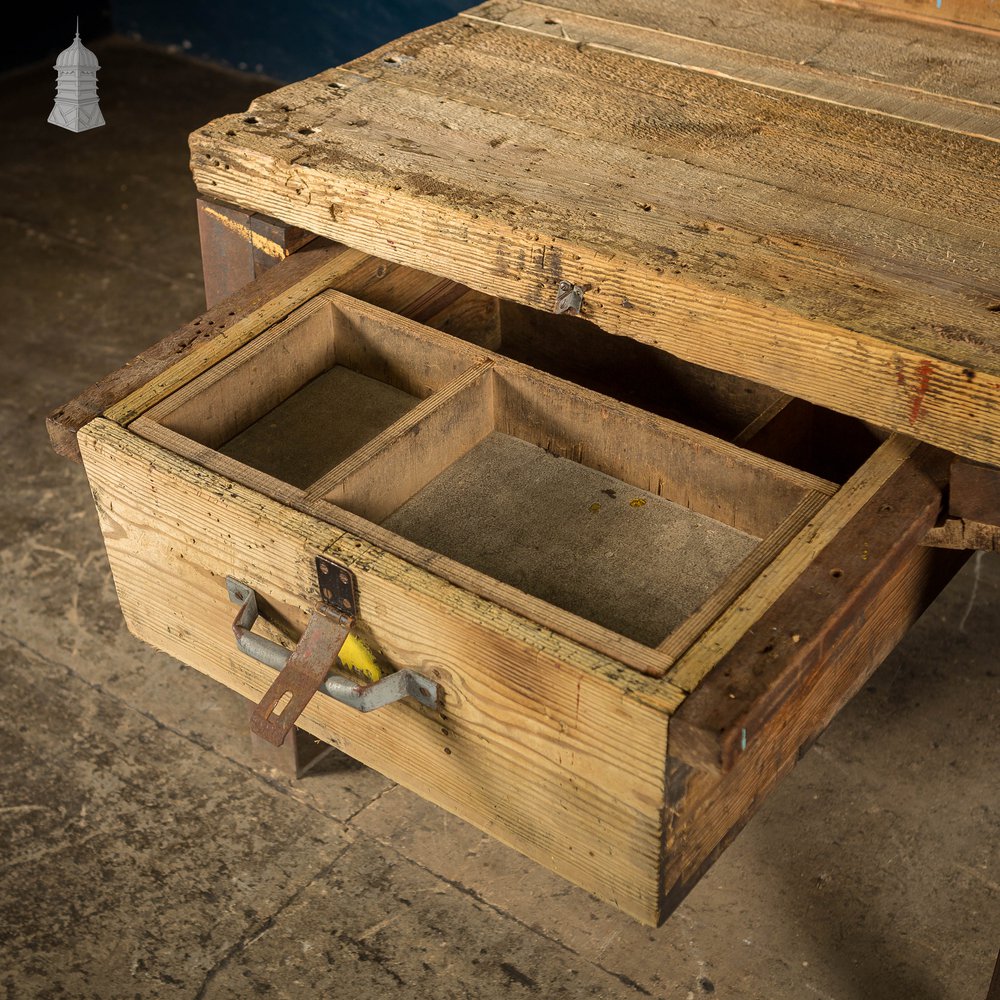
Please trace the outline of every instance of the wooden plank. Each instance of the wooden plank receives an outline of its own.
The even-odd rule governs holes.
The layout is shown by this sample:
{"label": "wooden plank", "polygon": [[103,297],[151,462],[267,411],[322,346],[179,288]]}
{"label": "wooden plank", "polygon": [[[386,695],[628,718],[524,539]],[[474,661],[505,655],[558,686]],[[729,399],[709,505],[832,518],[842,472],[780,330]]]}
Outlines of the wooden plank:
{"label": "wooden plank", "polygon": [[441,388],[357,452],[325,475],[307,490],[307,496],[323,499],[376,523],[383,520],[490,432],[493,427],[493,362],[486,361],[467,371]]}
{"label": "wooden plank", "polygon": [[[351,512],[307,495],[304,491],[248,466],[228,456],[175,433],[144,416],[130,424],[130,430],[148,441],[219,475],[263,494],[290,508],[313,516],[428,571],[478,597],[483,598],[528,620],[537,622],[583,646],[628,665],[631,669],[651,677],[662,678],[672,661],[659,652],[609,630],[402,537]],[[684,693],[663,682],[676,700]]]}
{"label": "wooden plank", "polygon": [[668,718],[679,702],[670,688],[471,595],[351,535],[236,484],[154,446],[109,421],[98,418],[80,432],[81,451],[94,492],[123,610],[132,632],[254,699],[263,693],[274,674],[234,649],[230,627],[233,610],[225,594],[224,575],[233,574],[266,596],[296,609],[301,619],[318,600],[311,557],[318,551],[349,564],[358,576],[361,615],[392,662],[426,671],[441,684],[445,697],[438,713],[402,702],[370,714],[357,713],[322,695],[314,698],[300,722],[304,728],[650,924],[659,920],[658,864],[663,827],[663,776]]}
{"label": "wooden plank", "polygon": [[555,39],[565,44],[620,54],[798,96],[1000,142],[1000,109],[987,104],[889,83],[874,76],[862,77],[826,68],[819,68],[804,60],[793,61],[690,38],[644,24],[624,23],[607,17],[554,9],[551,5],[494,0],[461,15],[471,20],[501,24],[510,29]]}
{"label": "wooden plank", "polygon": [[377,263],[359,251],[342,248],[337,254],[325,258],[298,280],[250,312],[238,317],[217,337],[200,345],[167,369],[106,410],[105,415],[116,422],[126,424],[218,362],[222,360],[265,330],[282,320],[312,297],[359,267],[374,271]]}
{"label": "wooden plank", "polygon": [[985,28],[1000,33],[1000,14],[992,0],[949,0],[948,4],[940,0],[882,0],[876,3],[870,3],[865,0],[825,0],[829,2],[841,4],[850,9],[900,15],[922,22]]}
{"label": "wooden plank", "polygon": [[334,364],[333,322],[329,305],[323,298],[317,297],[309,300],[282,320],[253,338],[238,355],[238,361],[231,355],[209,368],[204,377],[187,383],[148,410],[150,417],[178,432],[216,448],[272,409],[304,384]]}
{"label": "wooden plank", "polygon": [[1000,527],[1000,469],[960,460],[956,460],[951,463],[948,508],[950,516]]}
{"label": "wooden plank", "polygon": [[795,582],[815,565],[820,555],[841,533],[860,511],[866,509],[873,496],[907,464],[918,444],[911,439],[895,436],[878,449],[874,456],[824,505],[794,539],[754,580],[740,596],[739,601],[728,608],[667,674],[668,678],[683,690],[693,691],[725,655],[736,646],[747,631],[754,628]]}
{"label": "wooden plank", "polygon": [[[552,19],[560,19],[564,11],[593,15],[628,24],[639,25],[679,36],[840,74],[989,105],[995,96],[996,39],[986,32],[954,30],[941,23],[905,22],[894,16],[886,17],[869,6],[799,0],[732,0],[723,7],[709,0],[555,0],[549,4]],[[950,0],[942,0],[942,10],[946,10]]]}
{"label": "wooden plank", "polygon": [[[520,362],[442,336],[417,323],[366,303],[358,303],[335,291],[322,295],[354,330],[337,357],[374,377],[389,381],[392,372],[405,369],[418,387],[403,386],[421,396],[420,386],[439,387],[441,376],[489,359],[498,377],[497,429],[522,438],[752,534],[763,536],[776,528],[807,491],[831,494],[836,490],[832,483],[765,457],[754,455],[712,436],[538,371]],[[381,369],[378,356],[392,357],[392,363]],[[397,358],[405,351],[405,365]]]}
{"label": "wooden plank", "polygon": [[[668,800],[684,804],[669,813],[665,852],[663,920],[669,916],[754,814],[781,778],[791,770],[803,752],[861,687],[898,642],[923,609],[964,563],[964,555],[918,547],[911,550],[895,568],[893,577],[866,606],[867,613],[855,615],[856,629],[828,647],[827,653],[799,677],[799,687],[789,693],[780,711],[757,735],[737,764],[723,774],[704,765],[690,765],[672,754],[668,759]],[[703,758],[710,743],[701,731],[676,737],[683,753]],[[684,731],[684,725],[672,722],[672,731]]]}
{"label": "wooden plank", "polygon": [[340,256],[342,249],[323,240],[289,258],[257,280],[153,345],[141,354],[87,389],[74,399],[50,413],[47,419],[47,427],[51,443],[56,452],[75,461],[80,461],[76,435],[80,427],[152,381],[206,343],[216,342],[234,323],[255,314],[273,299],[278,298],[321,265]]}
{"label": "wooden plank", "polygon": [[255,273],[254,251],[250,238],[252,213],[201,196],[197,201],[197,212],[206,302],[207,308],[211,308],[252,281]]}
{"label": "wooden plank", "polygon": [[762,539],[775,531],[806,494],[815,492],[827,497],[836,491],[834,484],[741,449],[677,422],[656,416],[582,388],[571,387],[550,375],[497,359],[497,429],[616,478]]}
{"label": "wooden plank", "polygon": [[500,350],[501,344],[500,304],[496,298],[471,290],[467,290],[453,301],[443,305],[439,310],[425,319],[426,324],[438,330],[464,339],[493,351]]}
{"label": "wooden plank", "polygon": [[738,599],[817,514],[828,501],[829,495],[825,492],[814,491],[807,494],[797,506],[773,532],[763,539],[761,543],[724,582],[705,604],[680,627],[669,635],[657,648],[674,664]]}
{"label": "wooden plank", "polygon": [[207,198],[197,198],[197,210],[207,307],[211,308],[243,287],[313,239],[313,235],[269,217],[253,213]]}
{"label": "wooden plank", "polygon": [[[558,281],[567,275],[588,286],[583,314],[611,333],[626,333],[699,364],[737,374],[983,461],[1000,462],[1000,347],[992,296],[998,281],[995,231],[981,224],[996,210],[974,178],[995,172],[994,144],[888,119],[879,124],[878,143],[861,112],[814,103],[814,134],[847,129],[854,180],[842,172],[835,190],[855,206],[843,207],[814,180],[817,168],[841,170],[831,157],[812,158],[793,187],[777,187],[757,178],[735,181],[706,160],[691,168],[682,157],[659,156],[616,131],[595,139],[584,105],[558,129],[545,118],[570,98],[574,75],[549,65],[568,57],[636,78],[625,57],[566,49],[551,40],[542,67],[546,80],[565,79],[567,92],[535,88],[532,101],[504,100],[504,89],[520,87],[525,65],[509,57],[506,71],[489,76],[498,101],[487,109],[457,95],[487,85],[465,37],[484,38],[488,28],[448,26],[411,37],[405,47],[412,60],[390,63],[379,80],[329,74],[278,92],[293,111],[283,112],[268,98],[255,103],[255,124],[225,118],[192,135],[193,168],[198,186],[364,247],[527,305],[551,310]],[[727,81],[688,74],[674,89],[674,117],[699,122],[701,103],[679,106],[676,91],[717,87],[715,102],[743,107],[753,92]],[[425,62],[455,97],[416,90]],[[643,67],[642,78],[667,91],[669,67]],[[286,136],[301,123],[316,130],[290,144]],[[789,95],[763,116],[769,121],[793,105]],[[575,170],[581,148],[587,148],[587,177]],[[883,182],[891,176],[904,186],[894,192]],[[792,130],[787,147],[794,155],[798,133]],[[746,110],[744,131],[759,120]],[[702,133],[688,125],[689,144]],[[910,169],[917,155],[926,169]]]}
{"label": "wooden plank", "polygon": [[960,518],[947,518],[940,524],[930,528],[922,541],[924,545],[950,549],[1000,552],[1000,527],[979,522],[964,520]]}

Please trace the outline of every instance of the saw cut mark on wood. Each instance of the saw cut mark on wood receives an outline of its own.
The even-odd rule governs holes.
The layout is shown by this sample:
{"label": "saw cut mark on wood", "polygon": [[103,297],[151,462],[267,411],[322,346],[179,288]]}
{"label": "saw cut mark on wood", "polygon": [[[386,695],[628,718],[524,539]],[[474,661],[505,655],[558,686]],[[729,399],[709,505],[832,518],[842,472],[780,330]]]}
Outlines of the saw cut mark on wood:
{"label": "saw cut mark on wood", "polygon": [[761,87],[814,100],[935,127],[994,141],[1000,141],[1000,109],[987,103],[938,94],[870,77],[814,67],[807,61],[792,62],[640,25],[629,24],[592,14],[579,13],[550,5],[526,3],[515,6],[501,0],[462,13],[460,17],[553,39],[568,45],[586,47]]}

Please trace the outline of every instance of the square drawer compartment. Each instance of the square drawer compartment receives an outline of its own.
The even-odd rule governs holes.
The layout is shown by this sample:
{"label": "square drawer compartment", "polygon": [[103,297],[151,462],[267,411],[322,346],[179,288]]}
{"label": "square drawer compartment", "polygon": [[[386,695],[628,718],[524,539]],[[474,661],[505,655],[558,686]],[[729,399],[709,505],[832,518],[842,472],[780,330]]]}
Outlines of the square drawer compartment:
{"label": "square drawer compartment", "polygon": [[[385,673],[408,667],[433,680],[441,694],[435,708],[407,699],[363,715],[319,691],[298,724],[648,923],[661,922],[808,741],[861,683],[947,577],[919,541],[938,513],[941,488],[934,454],[911,441],[853,426],[837,461],[813,462],[799,424],[775,393],[644,353],[614,364],[616,339],[603,334],[577,358],[579,384],[554,374],[565,356],[550,341],[584,344],[595,335],[583,323],[530,316],[457,285],[337,247],[315,246],[310,269],[264,305],[236,313],[227,328],[157,370],[78,432],[125,618],[134,633],[258,702],[275,672],[235,648],[226,578],[237,578],[259,597],[258,633],[292,649],[321,600],[314,570],[317,555],[349,567],[357,582],[356,634]],[[641,384],[651,365],[672,379],[669,401]]]}

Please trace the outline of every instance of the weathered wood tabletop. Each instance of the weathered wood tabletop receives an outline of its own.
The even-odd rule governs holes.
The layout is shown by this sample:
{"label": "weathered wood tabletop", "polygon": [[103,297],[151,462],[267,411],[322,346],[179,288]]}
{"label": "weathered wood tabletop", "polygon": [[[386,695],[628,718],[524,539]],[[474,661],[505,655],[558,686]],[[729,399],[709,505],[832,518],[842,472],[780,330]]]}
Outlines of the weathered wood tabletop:
{"label": "weathered wood tabletop", "polygon": [[703,0],[563,0],[548,4],[494,0],[353,62],[258,99],[248,112],[219,119],[191,135],[193,173],[201,193],[518,302],[552,311],[561,279],[585,287],[582,315],[612,333],[633,336],[693,362],[743,376],[988,463],[1000,465],[1000,201],[1000,32],[880,15],[813,0],[735,0],[725,6]]}

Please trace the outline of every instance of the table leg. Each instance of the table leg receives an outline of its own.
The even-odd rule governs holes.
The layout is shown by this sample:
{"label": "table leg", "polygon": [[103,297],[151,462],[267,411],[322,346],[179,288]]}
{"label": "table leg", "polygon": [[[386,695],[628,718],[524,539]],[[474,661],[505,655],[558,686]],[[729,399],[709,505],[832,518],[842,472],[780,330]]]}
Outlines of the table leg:
{"label": "table leg", "polygon": [[248,213],[238,208],[199,196],[197,203],[206,299],[209,308],[248,283],[314,238],[312,234],[259,213]]}

